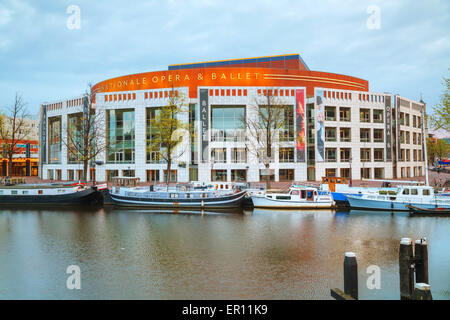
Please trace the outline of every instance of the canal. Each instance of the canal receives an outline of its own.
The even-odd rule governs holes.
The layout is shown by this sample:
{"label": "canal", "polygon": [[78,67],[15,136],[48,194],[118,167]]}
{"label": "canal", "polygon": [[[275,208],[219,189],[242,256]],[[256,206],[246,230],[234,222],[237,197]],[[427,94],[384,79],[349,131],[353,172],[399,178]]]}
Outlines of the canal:
{"label": "canal", "polygon": [[[401,237],[417,238],[426,237],[429,244],[429,267],[431,288],[434,299],[450,299],[450,217],[411,217],[408,213],[307,211],[248,210],[241,213],[179,213],[116,209],[81,210],[0,208],[0,299],[330,299],[330,288],[338,287],[343,289],[343,258],[346,251],[356,252],[358,261],[360,299],[399,299],[398,248]],[[68,290],[66,269],[71,265],[78,265],[81,271],[81,290]],[[366,284],[368,278],[367,267],[375,264],[381,269],[380,289],[369,289]]]}

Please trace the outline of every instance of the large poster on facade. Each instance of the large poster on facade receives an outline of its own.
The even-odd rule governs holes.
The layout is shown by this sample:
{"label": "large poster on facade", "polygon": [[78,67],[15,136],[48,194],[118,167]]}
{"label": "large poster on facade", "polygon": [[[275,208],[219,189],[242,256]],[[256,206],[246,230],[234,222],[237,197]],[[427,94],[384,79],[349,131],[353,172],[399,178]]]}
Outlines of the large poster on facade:
{"label": "large poster on facade", "polygon": [[325,150],[324,146],[325,138],[325,130],[324,125],[325,115],[324,96],[323,90],[319,89],[320,90],[316,90],[315,109],[315,119],[316,141],[316,162],[323,162],[325,157]]}
{"label": "large poster on facade", "polygon": [[295,91],[296,105],[296,109],[295,113],[296,119],[296,142],[297,158],[297,162],[305,162],[306,158],[306,131],[305,114],[306,108],[305,93],[305,89],[298,89]]}
{"label": "large poster on facade", "polygon": [[391,103],[392,101],[391,96],[385,96],[385,116],[386,122],[385,120],[386,141],[386,161],[392,161],[392,108]]}
{"label": "large poster on facade", "polygon": [[208,161],[208,151],[207,153],[209,138],[208,140],[209,122],[209,116],[208,93],[208,89],[200,89],[199,98],[200,96],[200,110],[201,132],[201,148],[202,154],[201,159],[204,163]]}

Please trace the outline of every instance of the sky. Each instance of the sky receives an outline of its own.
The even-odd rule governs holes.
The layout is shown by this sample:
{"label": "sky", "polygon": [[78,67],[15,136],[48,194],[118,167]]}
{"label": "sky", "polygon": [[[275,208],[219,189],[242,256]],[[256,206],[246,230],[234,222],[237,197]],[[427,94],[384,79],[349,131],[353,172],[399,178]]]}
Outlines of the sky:
{"label": "sky", "polygon": [[169,64],[173,64],[282,54],[299,53],[311,70],[345,74],[368,80],[370,91],[395,93],[417,101],[422,96],[429,109],[438,104],[443,88],[443,77],[450,77],[450,0],[380,1],[349,0],[293,1],[282,0],[234,1],[205,0],[129,1],[63,1],[0,0],[0,111],[13,104],[15,93],[21,94],[31,114],[37,114],[42,103],[79,96],[86,91],[88,85],[116,76],[150,71],[167,70]]}

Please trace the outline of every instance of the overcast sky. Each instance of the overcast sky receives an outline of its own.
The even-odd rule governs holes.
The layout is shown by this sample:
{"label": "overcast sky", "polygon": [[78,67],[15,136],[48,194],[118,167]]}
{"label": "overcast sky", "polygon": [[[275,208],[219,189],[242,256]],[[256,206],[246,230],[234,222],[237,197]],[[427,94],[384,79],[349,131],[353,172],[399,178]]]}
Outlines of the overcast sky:
{"label": "overcast sky", "polygon": [[[443,88],[442,77],[449,77],[450,59],[450,0],[347,1],[343,0],[299,1],[243,1],[198,0],[194,1],[54,1],[0,0],[0,110],[13,103],[15,92],[21,93],[31,112],[37,113],[41,103],[77,96],[86,90],[88,82],[94,83],[116,76],[148,71],[166,70],[169,64],[294,53],[299,53],[311,70],[324,71],[351,75],[368,80],[371,91],[396,93],[419,101],[421,92],[429,107],[437,104]],[[80,29],[69,29],[66,22],[73,16],[66,11],[71,4],[80,7]],[[372,9],[373,4],[379,8],[380,20]],[[72,18],[68,24],[74,26]]]}

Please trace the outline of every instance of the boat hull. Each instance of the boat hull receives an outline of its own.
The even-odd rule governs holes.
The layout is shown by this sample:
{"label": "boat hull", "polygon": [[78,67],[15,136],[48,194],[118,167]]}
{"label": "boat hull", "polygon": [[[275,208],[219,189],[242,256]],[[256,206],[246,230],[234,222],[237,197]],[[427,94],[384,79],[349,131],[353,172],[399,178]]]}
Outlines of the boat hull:
{"label": "boat hull", "polygon": [[284,201],[279,199],[270,199],[266,197],[260,196],[252,196],[253,204],[255,208],[273,208],[278,209],[276,208],[291,209],[329,209],[334,207],[334,203],[332,202],[299,201],[287,200]]}
{"label": "boat hull", "polygon": [[109,194],[116,205],[129,207],[152,208],[163,208],[168,209],[172,208],[174,209],[178,208],[197,209],[219,209],[236,208],[241,207],[245,196],[245,192],[241,192],[232,195],[214,198],[210,198],[194,199],[190,198],[184,199],[177,199],[175,202],[174,199],[156,198],[144,198],[130,197],[119,195],[113,193]]}
{"label": "boat hull", "polygon": [[48,195],[0,195],[0,204],[4,205],[37,206],[62,206],[85,205],[94,205],[99,203],[101,198],[96,190],[92,188],[68,194]]}
{"label": "boat hull", "polygon": [[365,199],[361,197],[352,196],[348,196],[349,202],[352,209],[374,210],[391,211],[410,211],[410,205],[424,209],[434,209],[438,207],[444,207],[440,204],[428,203],[430,204],[393,201],[379,200]]}

